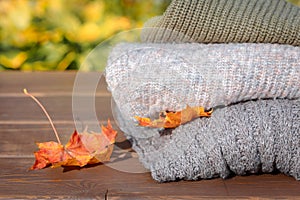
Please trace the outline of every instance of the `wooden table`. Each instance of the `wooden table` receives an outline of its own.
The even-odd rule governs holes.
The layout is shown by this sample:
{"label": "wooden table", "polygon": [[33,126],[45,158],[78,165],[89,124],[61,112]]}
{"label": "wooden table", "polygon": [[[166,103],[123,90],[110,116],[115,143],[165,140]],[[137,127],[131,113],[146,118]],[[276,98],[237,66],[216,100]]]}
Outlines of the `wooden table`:
{"label": "wooden table", "polygon": [[[235,177],[225,180],[220,179],[204,180],[195,182],[189,181],[183,181],[168,183],[157,183],[151,177],[150,173],[141,173],[137,174],[121,172],[104,165],[93,166],[80,169],[76,168],[65,170],[61,168],[48,168],[43,170],[33,171],[27,170],[34,162],[33,152],[37,150],[35,142],[43,142],[55,139],[50,126],[45,116],[33,101],[22,93],[22,89],[26,88],[37,96],[51,115],[64,143],[74,130],[72,111],[72,94],[74,79],[77,72],[37,72],[33,73],[17,72],[0,72],[0,79],[0,155],[0,199],[16,199],[33,198],[42,199],[49,198],[53,199],[58,198],[65,199],[69,198],[92,199],[197,199],[201,198],[216,199],[233,198],[237,199],[244,198],[248,199],[265,198],[300,198],[300,183],[289,177],[282,174],[272,175],[258,175]],[[100,88],[96,100],[97,112],[102,113],[103,119],[99,120],[105,120],[109,117],[113,119],[110,109],[110,94]],[[122,139],[121,133],[118,140]]]}

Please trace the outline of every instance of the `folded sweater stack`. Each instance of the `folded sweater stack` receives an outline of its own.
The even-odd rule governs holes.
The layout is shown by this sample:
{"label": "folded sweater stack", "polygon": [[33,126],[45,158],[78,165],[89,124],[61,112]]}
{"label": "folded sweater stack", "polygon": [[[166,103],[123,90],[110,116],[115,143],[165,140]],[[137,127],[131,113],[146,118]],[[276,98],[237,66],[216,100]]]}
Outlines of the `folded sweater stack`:
{"label": "folded sweater stack", "polygon": [[[161,182],[181,179],[194,180],[218,177],[226,178],[233,173],[239,175],[251,173],[267,173],[277,170],[300,180],[300,48],[300,9],[282,0],[189,0],[185,1],[173,0],[163,16],[154,18],[147,23],[141,37],[145,43],[125,43],[117,45],[111,52],[105,73],[107,82],[116,105],[117,121],[139,155],[140,160],[151,172],[154,179]],[[171,135],[161,135],[159,129],[147,128],[137,126],[134,116],[155,118],[161,110],[182,110],[186,105],[215,108],[211,118],[198,118],[173,130]]]}

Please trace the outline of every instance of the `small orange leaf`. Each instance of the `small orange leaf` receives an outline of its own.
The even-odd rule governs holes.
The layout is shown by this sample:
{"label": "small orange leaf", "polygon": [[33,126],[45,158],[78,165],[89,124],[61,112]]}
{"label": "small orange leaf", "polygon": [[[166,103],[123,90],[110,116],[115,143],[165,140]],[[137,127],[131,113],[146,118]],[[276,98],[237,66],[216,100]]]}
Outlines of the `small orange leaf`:
{"label": "small orange leaf", "polygon": [[137,116],[135,116],[135,119],[138,120],[140,126],[150,126],[151,124],[151,120],[148,118],[144,118]]}
{"label": "small orange leaf", "polygon": [[192,120],[199,117],[210,117],[213,111],[214,110],[207,111],[202,107],[193,107],[187,106],[184,110],[175,112],[165,111],[161,112],[159,118],[155,120],[151,121],[151,119],[147,118],[143,118],[135,115],[135,119],[139,122],[140,127],[141,126],[156,128],[175,128]]}
{"label": "small orange leaf", "polygon": [[109,118],[108,121],[107,127],[102,126],[104,125],[101,126],[102,132],[112,144],[113,142],[114,144],[116,136],[117,132],[118,131],[116,131],[112,128]]}
{"label": "small orange leaf", "polygon": [[102,134],[96,133],[91,133],[85,132],[80,134],[75,130],[70,139],[68,143],[63,147],[60,143],[52,142],[38,143],[39,151],[35,152],[35,156],[36,160],[34,164],[30,169],[41,169],[46,167],[52,164],[52,167],[67,166],[78,166],[82,167],[88,164],[94,164],[102,162],[109,161],[110,157],[112,153],[113,147],[117,133],[112,127],[108,119],[108,126],[102,126]]}

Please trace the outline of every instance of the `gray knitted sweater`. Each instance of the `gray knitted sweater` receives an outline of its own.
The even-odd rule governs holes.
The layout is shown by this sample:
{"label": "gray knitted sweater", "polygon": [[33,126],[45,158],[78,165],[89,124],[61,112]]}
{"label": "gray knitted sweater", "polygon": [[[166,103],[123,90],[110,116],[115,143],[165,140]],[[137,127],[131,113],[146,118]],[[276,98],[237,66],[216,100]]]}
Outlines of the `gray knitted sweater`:
{"label": "gray knitted sweater", "polygon": [[212,43],[227,43],[231,42],[246,43],[271,43],[288,44],[300,46],[300,8],[289,3],[284,0],[173,0],[163,15],[149,20],[145,25],[142,36],[142,41],[147,42],[171,42],[178,41],[183,42],[187,41],[191,42]]}
{"label": "gray knitted sweater", "polygon": [[199,118],[189,123],[182,125],[174,130],[171,135],[167,135],[161,136],[158,129],[139,127],[131,121],[123,117],[121,113],[116,106],[117,120],[121,128],[132,142],[133,146],[139,156],[140,161],[151,171],[152,177],[156,180],[161,182],[178,180],[179,179],[192,180],[205,179],[217,177],[225,178],[233,174],[242,175],[254,173],[269,173],[277,170],[300,180],[300,100],[261,100],[257,101],[250,101],[215,110],[211,118]]}

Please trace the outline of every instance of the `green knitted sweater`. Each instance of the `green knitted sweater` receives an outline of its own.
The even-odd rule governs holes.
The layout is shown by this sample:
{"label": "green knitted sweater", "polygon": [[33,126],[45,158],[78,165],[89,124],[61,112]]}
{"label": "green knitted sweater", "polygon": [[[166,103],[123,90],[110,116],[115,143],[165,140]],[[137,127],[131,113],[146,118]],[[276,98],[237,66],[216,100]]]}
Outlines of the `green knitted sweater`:
{"label": "green knitted sweater", "polygon": [[173,41],[186,42],[217,43],[227,43],[231,42],[248,43],[271,43],[288,44],[296,46],[300,46],[300,8],[289,3],[283,0],[173,0],[163,15],[149,20],[146,24],[141,36],[143,42],[175,42]]}

